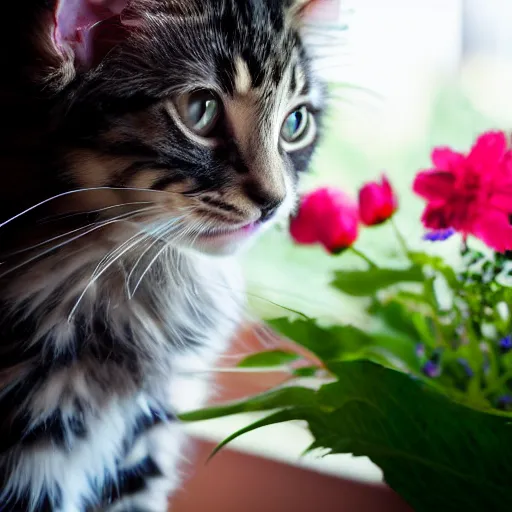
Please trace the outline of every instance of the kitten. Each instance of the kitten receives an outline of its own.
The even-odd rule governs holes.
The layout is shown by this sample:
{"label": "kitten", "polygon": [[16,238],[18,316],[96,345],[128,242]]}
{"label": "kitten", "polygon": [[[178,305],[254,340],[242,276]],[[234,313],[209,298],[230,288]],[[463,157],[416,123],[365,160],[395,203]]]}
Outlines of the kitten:
{"label": "kitten", "polygon": [[300,34],[306,0],[48,0],[26,0],[5,3],[4,18],[11,28],[0,35],[2,61],[7,72],[0,86],[0,101],[6,133],[0,142],[2,185],[0,191],[0,508],[1,512],[166,511],[168,497],[179,485],[178,467],[184,436],[175,414],[202,406],[209,392],[208,373],[239,325],[243,302],[243,287],[233,255],[278,218],[288,216],[295,206],[298,175],[307,169],[317,139],[322,107],[322,87],[313,76]]}

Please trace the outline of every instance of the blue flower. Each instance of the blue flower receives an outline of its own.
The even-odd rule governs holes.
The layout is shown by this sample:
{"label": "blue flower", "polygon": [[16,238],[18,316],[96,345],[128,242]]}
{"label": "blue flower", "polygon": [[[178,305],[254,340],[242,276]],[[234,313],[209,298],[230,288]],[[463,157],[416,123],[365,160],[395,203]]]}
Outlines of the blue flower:
{"label": "blue flower", "polygon": [[500,340],[499,343],[499,348],[501,353],[504,354],[510,352],[512,349],[512,336],[508,335]]}
{"label": "blue flower", "polygon": [[443,229],[439,230],[431,231],[427,233],[423,236],[423,239],[427,241],[444,241],[446,240],[456,233],[456,231],[452,228],[446,228],[448,229]]}
{"label": "blue flower", "polygon": [[427,361],[423,366],[422,371],[427,377],[431,378],[435,378],[440,376],[441,374],[441,369],[440,365],[439,365],[433,361]]}
{"label": "blue flower", "polygon": [[424,344],[420,343],[416,345],[415,350],[416,356],[421,359],[424,358],[426,353]]}
{"label": "blue flower", "polygon": [[497,400],[497,408],[503,410],[511,410],[512,408],[512,396],[510,395],[501,395]]}
{"label": "blue flower", "polygon": [[473,377],[474,373],[472,369],[467,360],[463,358],[459,358],[457,361],[463,368],[466,374],[469,378]]}

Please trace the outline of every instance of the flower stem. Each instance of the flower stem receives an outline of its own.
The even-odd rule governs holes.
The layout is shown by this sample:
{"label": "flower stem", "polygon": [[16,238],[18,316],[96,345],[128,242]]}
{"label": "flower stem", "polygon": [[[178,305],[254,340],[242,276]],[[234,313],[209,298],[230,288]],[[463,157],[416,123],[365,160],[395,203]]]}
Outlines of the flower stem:
{"label": "flower stem", "polygon": [[408,259],[409,256],[409,250],[406,243],[405,239],[398,228],[394,218],[393,216],[390,220],[393,230],[401,248],[404,254]]}
{"label": "flower stem", "polygon": [[512,379],[512,371],[507,371],[509,372],[504,373],[495,383],[487,388],[484,392],[486,397],[488,397],[495,393],[497,393],[506,385],[508,381]]}
{"label": "flower stem", "polygon": [[377,268],[378,266],[376,263],[365,254],[353,246],[352,245],[349,249],[355,254],[366,262],[367,262],[370,267],[373,268]]}

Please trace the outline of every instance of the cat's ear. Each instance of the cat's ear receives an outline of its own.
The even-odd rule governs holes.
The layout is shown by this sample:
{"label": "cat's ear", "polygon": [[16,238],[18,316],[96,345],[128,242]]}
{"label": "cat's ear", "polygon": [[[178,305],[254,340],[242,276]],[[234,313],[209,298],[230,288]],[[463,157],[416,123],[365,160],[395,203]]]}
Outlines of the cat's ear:
{"label": "cat's ear", "polygon": [[56,0],[54,15],[54,25],[52,33],[52,42],[57,52],[68,59],[70,54],[76,68],[89,69],[99,62],[106,53],[125,36],[126,29],[120,21],[120,15],[127,6],[129,0]]}
{"label": "cat's ear", "polygon": [[315,7],[315,5],[322,2],[322,0],[287,0],[286,5],[292,18],[299,22],[303,20]]}

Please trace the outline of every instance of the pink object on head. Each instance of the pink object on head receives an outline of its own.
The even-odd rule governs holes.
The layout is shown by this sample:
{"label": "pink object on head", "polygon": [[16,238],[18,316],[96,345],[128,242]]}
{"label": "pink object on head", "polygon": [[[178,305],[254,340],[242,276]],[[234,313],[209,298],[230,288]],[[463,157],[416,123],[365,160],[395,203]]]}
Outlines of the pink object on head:
{"label": "pink object on head", "polygon": [[100,48],[97,43],[97,26],[108,19],[114,21],[109,38],[111,42],[117,39],[112,36],[112,32],[119,34],[119,30],[122,26],[119,21],[119,16],[128,4],[128,0],[58,0],[55,13],[54,43],[61,50],[66,47],[72,50],[78,64],[84,67],[90,67],[98,59],[97,50],[105,53],[105,48]]}

